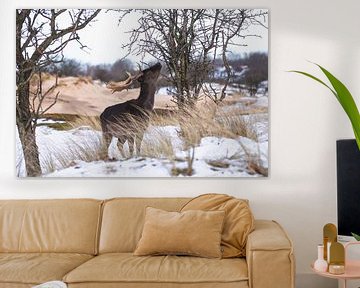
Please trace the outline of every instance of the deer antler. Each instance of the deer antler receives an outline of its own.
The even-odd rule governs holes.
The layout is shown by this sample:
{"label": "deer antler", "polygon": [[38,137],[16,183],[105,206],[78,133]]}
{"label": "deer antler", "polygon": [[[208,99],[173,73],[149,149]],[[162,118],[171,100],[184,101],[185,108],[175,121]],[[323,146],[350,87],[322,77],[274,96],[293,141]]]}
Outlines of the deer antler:
{"label": "deer antler", "polygon": [[133,79],[133,76],[128,72],[125,73],[129,76],[128,77],[126,80],[118,82],[114,82],[112,81],[107,84],[106,87],[107,88],[113,91],[111,92],[113,93],[117,91],[119,92],[123,90],[128,88],[132,83]]}
{"label": "deer antler", "polygon": [[119,92],[125,89],[128,89],[134,80],[136,80],[143,75],[142,71],[139,71],[139,73],[133,76],[128,72],[125,73],[129,76],[128,77],[127,79],[123,81],[117,82],[110,81],[105,87],[113,91],[111,92],[113,93],[117,91]]}

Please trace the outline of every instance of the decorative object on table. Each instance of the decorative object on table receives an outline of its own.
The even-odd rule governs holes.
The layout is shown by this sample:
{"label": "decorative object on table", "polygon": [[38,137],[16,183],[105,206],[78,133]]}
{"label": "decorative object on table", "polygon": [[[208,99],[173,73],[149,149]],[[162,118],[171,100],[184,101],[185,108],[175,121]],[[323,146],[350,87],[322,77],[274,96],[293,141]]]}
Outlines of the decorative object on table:
{"label": "decorative object on table", "polygon": [[31,287],[34,288],[67,288],[67,287],[66,283],[59,281],[49,281],[51,282],[47,282],[36,286]]}
{"label": "decorative object on table", "polygon": [[345,273],[345,265],[331,264],[329,266],[329,273],[332,274],[336,275],[340,275]]}
{"label": "decorative object on table", "polygon": [[337,242],[332,242],[334,243],[331,243],[330,251],[330,255],[329,268],[329,273],[334,274],[343,274],[345,271],[345,251],[344,247],[341,243]]}
{"label": "decorative object on table", "polygon": [[[360,279],[360,260],[354,260],[349,258],[349,246],[360,245],[360,242],[347,242],[344,246],[339,242],[333,242],[330,247],[329,260],[328,271],[325,271],[316,265],[317,259],[311,266],[314,272],[320,276],[334,279],[338,279],[339,281],[343,281],[342,287],[346,288],[348,280],[353,280]],[[326,224],[323,230],[333,232],[334,230],[333,224]],[[320,256],[317,257],[321,259],[321,253]],[[319,246],[323,249],[322,245]]]}
{"label": "decorative object on table", "polygon": [[330,82],[332,86],[331,87],[318,78],[308,73],[301,71],[294,70],[290,71],[304,75],[320,83],[329,89],[333,93],[340,104],[343,108],[349,119],[351,123],[359,150],[360,150],[360,115],[357,107],[352,95],[351,94],[344,84],[328,71],[325,68],[315,63],[314,64],[318,66],[325,75]]}
{"label": "decorative object on table", "polygon": [[329,254],[331,243],[336,242],[337,240],[337,229],[336,225],[332,224],[333,223],[329,223],[323,226],[323,242],[324,256],[324,260],[326,260],[329,264]]}
{"label": "decorative object on table", "polygon": [[318,247],[318,257],[314,264],[314,269],[321,272],[326,272],[328,268],[328,264],[326,260],[324,260],[324,246],[323,244],[319,244]]}

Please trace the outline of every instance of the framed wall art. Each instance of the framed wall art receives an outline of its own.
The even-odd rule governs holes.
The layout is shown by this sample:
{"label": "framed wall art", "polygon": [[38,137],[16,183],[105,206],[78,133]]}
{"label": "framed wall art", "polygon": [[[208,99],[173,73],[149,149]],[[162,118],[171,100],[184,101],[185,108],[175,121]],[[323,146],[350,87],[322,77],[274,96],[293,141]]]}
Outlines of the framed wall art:
{"label": "framed wall art", "polygon": [[19,177],[268,177],[268,132],[269,128],[268,99],[268,9],[240,9],[16,9],[16,172]]}

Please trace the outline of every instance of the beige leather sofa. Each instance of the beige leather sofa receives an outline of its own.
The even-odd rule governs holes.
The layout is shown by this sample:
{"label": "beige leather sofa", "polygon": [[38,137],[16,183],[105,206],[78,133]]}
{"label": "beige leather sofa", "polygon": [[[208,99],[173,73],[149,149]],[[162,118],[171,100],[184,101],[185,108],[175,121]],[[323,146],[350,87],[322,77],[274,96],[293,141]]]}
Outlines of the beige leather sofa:
{"label": "beige leather sofa", "polygon": [[240,288],[244,287],[261,288],[294,288],[294,258],[291,242],[282,228],[275,222],[267,220],[256,220],[256,230],[249,235],[246,258],[220,259],[211,259],[183,256],[150,256],[140,257],[131,255],[141,235],[145,207],[150,206],[171,211],[179,210],[189,199],[181,198],[119,198],[103,201],[90,199],[64,200],[0,200],[0,288],[9,287],[28,287],[51,280],[62,280],[72,288],[112,287],[127,288],[143,287],[150,288],[218,288]]}

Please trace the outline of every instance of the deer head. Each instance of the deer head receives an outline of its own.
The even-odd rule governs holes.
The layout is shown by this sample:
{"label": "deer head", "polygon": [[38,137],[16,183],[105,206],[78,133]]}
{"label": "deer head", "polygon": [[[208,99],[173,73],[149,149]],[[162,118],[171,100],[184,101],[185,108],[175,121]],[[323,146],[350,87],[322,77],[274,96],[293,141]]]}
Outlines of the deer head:
{"label": "deer head", "polygon": [[118,82],[114,82],[112,81],[107,84],[106,87],[107,88],[113,91],[112,92],[112,93],[117,92],[119,92],[123,90],[128,89],[133,82],[135,80],[136,80],[143,75],[143,72],[141,70],[139,73],[133,76],[128,72],[125,73],[129,76],[128,77],[126,80]]}
{"label": "deer head", "polygon": [[158,63],[142,71],[142,75],[136,79],[141,83],[156,83],[157,80],[160,74],[160,73],[162,66],[160,63]]}
{"label": "deer head", "polygon": [[159,77],[162,66],[160,63],[158,63],[154,65],[142,71],[141,71],[139,66],[139,72],[135,75],[134,76],[127,72],[128,77],[126,80],[118,82],[112,82],[114,81],[109,82],[106,86],[108,89],[112,90],[112,93],[121,91],[129,88],[133,81],[137,80],[141,83],[156,83],[156,81]]}

